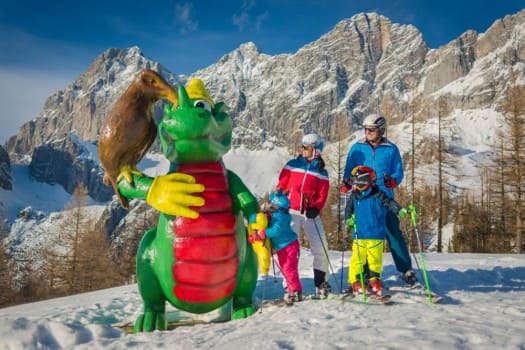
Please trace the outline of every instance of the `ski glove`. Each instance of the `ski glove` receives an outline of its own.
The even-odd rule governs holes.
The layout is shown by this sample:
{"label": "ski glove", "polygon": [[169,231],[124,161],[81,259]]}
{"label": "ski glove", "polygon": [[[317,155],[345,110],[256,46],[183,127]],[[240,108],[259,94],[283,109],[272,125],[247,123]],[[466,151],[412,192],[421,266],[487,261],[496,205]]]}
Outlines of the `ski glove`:
{"label": "ski glove", "polygon": [[402,218],[406,218],[408,214],[408,210],[404,208],[403,208],[399,210],[398,215],[398,216]]}
{"label": "ski glove", "polygon": [[355,214],[351,214],[353,215],[347,219],[346,220],[345,222],[348,228],[353,228],[355,224]]}
{"label": "ski glove", "polygon": [[346,179],[348,180],[343,180],[340,186],[340,192],[342,193],[346,193],[351,190],[352,186],[352,180],[350,179]]}
{"label": "ski glove", "polygon": [[397,185],[396,180],[394,178],[385,175],[384,178],[384,184],[386,188],[395,188]]}
{"label": "ski glove", "polygon": [[306,214],[305,214],[307,218],[312,219],[316,218],[319,215],[320,211],[318,208],[314,207],[310,207],[306,209]]}

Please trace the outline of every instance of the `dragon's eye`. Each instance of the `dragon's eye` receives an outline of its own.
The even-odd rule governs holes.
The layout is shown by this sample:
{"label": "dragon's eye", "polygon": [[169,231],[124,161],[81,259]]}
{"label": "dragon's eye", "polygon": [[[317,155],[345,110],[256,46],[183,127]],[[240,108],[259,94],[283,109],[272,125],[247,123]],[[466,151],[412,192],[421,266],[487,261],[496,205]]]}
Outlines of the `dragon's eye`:
{"label": "dragon's eye", "polygon": [[211,112],[211,107],[209,103],[205,100],[196,100],[194,103],[194,107],[205,109],[210,112]]}

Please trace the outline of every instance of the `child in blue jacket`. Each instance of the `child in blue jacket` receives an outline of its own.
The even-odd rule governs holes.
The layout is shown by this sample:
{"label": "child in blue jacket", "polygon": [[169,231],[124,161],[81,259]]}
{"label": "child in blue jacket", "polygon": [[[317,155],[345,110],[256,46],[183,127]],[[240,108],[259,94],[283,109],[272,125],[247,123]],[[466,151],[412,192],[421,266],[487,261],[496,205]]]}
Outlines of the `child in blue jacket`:
{"label": "child in blue jacket", "polygon": [[[375,184],[376,174],[372,168],[360,165],[355,167],[352,171],[352,189],[345,212],[347,226],[353,229],[353,236],[352,253],[349,270],[348,281],[354,293],[363,293],[363,289],[367,283],[373,293],[381,295],[381,283],[382,261],[386,231],[384,223],[388,209],[403,218],[407,216],[408,211],[400,206],[395,200],[388,196]],[[360,279],[360,275],[366,265],[366,284],[363,286]]]}
{"label": "child in blue jacket", "polygon": [[269,202],[262,204],[262,210],[269,214],[268,226],[266,230],[266,235],[271,241],[272,250],[277,256],[280,268],[285,280],[287,291],[284,296],[284,300],[287,304],[291,304],[295,301],[302,301],[302,287],[299,275],[298,267],[300,251],[300,248],[297,234],[291,229],[291,216],[289,212],[290,202],[288,198],[281,191],[269,194]]}

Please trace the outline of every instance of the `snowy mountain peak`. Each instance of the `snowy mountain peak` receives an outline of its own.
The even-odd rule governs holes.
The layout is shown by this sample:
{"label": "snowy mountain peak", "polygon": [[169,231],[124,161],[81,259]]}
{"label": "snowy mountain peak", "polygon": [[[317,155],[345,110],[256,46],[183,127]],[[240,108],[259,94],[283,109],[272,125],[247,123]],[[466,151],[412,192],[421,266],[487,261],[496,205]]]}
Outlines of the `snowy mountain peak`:
{"label": "snowy mountain peak", "polygon": [[[306,131],[316,131],[324,136],[328,143],[362,134],[361,121],[368,113],[382,113],[388,118],[388,137],[395,140],[404,156],[412,149],[406,131],[413,116],[417,121],[416,148],[422,153],[420,166],[432,176],[433,147],[437,142],[437,100],[446,101],[441,117],[448,122],[441,129],[444,143],[450,144],[452,163],[461,165],[461,169],[450,169],[455,185],[469,188],[462,175],[477,176],[476,169],[490,160],[490,141],[494,140],[493,132],[502,126],[500,104],[510,85],[525,82],[525,10],[496,22],[483,34],[467,31],[443,47],[431,50],[415,26],[392,23],[387,17],[374,13],[359,14],[340,22],[329,32],[294,53],[274,56],[262,54],[251,41],[226,54],[216,63],[193,74],[203,80],[213,99],[228,103],[234,126],[234,146],[255,150],[268,149],[279,146],[294,150],[298,139]],[[125,49],[111,48],[99,55],[89,67],[64,90],[50,96],[38,118],[23,125],[18,134],[10,139],[5,147],[15,165],[22,159],[32,159],[29,176],[37,175],[40,181],[60,184],[69,191],[79,178],[90,180],[90,192],[102,194],[98,164],[79,160],[78,155],[71,152],[73,134],[81,141],[94,146],[101,126],[113,104],[140,70],[146,68],[156,70],[174,85],[185,84],[185,77],[176,77],[160,64],[145,57],[138,46]],[[61,152],[65,153],[60,169],[50,167],[49,160]],[[92,198],[108,198],[106,194],[98,196]],[[483,122],[483,128],[475,127]]]}

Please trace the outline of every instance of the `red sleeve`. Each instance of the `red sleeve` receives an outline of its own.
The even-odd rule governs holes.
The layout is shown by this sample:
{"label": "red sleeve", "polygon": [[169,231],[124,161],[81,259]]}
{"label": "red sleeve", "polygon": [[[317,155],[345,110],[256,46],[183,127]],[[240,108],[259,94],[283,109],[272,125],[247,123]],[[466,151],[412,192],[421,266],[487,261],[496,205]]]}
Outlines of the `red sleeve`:
{"label": "red sleeve", "polygon": [[329,187],[329,181],[327,180],[321,180],[319,182],[316,190],[317,194],[315,202],[314,201],[313,206],[317,207],[321,211],[324,207],[328,197]]}

